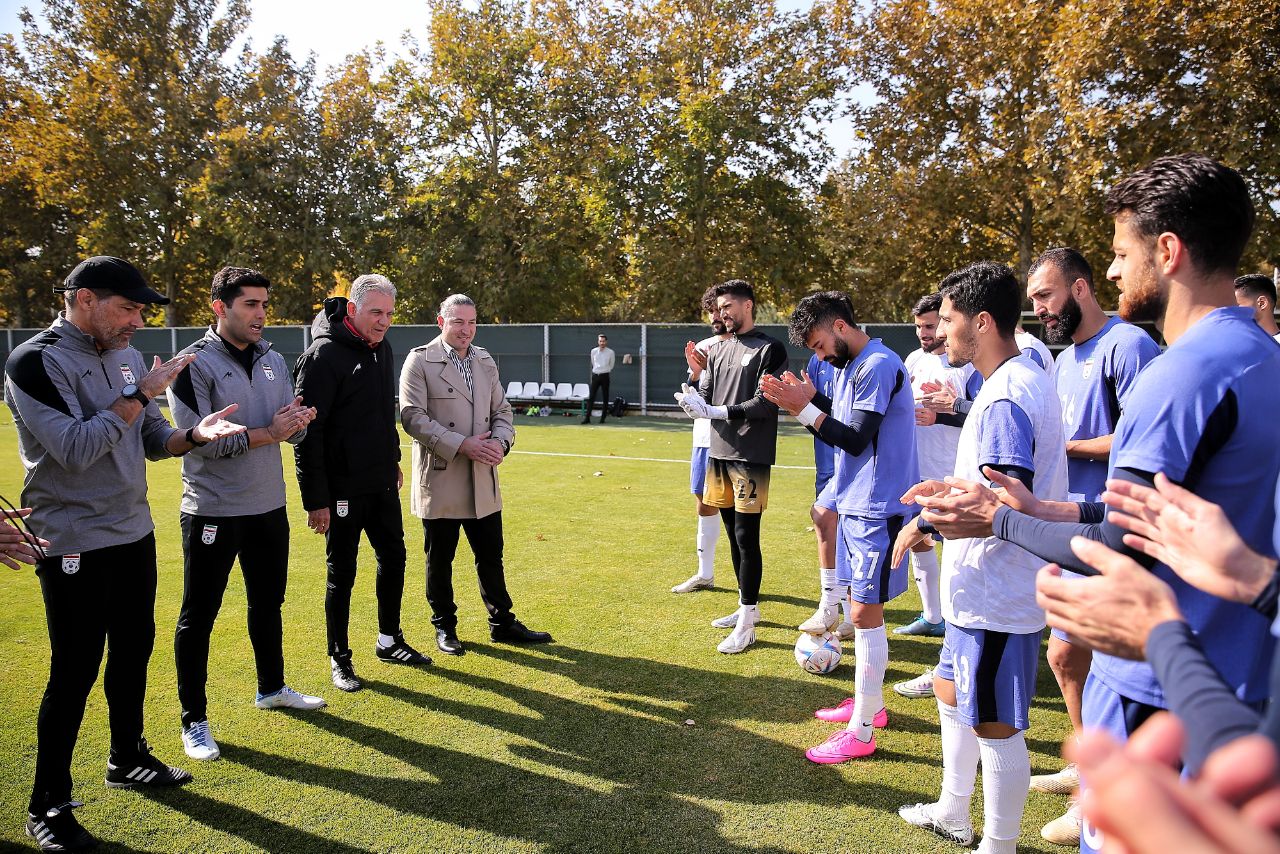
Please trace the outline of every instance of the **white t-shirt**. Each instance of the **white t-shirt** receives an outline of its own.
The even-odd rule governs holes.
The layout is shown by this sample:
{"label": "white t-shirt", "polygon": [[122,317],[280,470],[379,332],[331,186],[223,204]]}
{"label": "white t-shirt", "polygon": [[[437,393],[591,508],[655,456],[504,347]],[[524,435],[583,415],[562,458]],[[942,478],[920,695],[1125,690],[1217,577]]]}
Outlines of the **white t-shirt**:
{"label": "white t-shirt", "polygon": [[[1068,485],[1065,442],[1059,402],[1049,375],[1038,367],[1025,353],[1006,361],[984,383],[965,422],[958,445],[955,473],[958,477],[986,484],[987,480],[979,468],[984,464],[1020,465],[1033,471],[1033,493],[1042,500],[1066,500]],[[961,627],[1024,634],[1043,630],[1045,618],[1035,599],[1035,575],[1046,561],[1019,547],[993,537],[946,540],[942,553],[941,598],[945,620]]]}
{"label": "white t-shirt", "polygon": [[[1016,344],[1021,351],[1033,350],[1040,356],[1039,366],[1052,375],[1054,361],[1051,351],[1039,338],[1026,331],[1016,331],[1014,336]],[[1036,360],[1032,358],[1032,364],[1037,364]]]}
{"label": "white t-shirt", "polygon": [[[695,418],[693,422],[693,448],[709,448],[711,443],[711,419]],[[717,336],[711,336],[701,340],[695,344],[695,349],[704,354],[709,354],[711,348],[723,340]]]}
{"label": "white t-shirt", "polygon": [[[961,428],[937,423],[930,426],[916,426],[916,444],[921,479],[941,479],[953,473]],[[906,357],[905,365],[911,378],[912,394],[918,408],[923,396],[921,386],[927,382],[934,382],[949,387],[959,397],[963,397],[965,386],[974,369],[970,363],[959,369],[951,367],[944,353],[934,354],[917,348]]]}

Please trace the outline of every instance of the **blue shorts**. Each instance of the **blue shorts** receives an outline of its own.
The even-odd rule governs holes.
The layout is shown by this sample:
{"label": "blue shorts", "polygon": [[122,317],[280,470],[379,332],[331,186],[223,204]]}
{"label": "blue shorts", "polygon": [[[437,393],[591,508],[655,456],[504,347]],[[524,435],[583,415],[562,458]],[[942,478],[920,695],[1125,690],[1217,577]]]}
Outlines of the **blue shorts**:
{"label": "blue shorts", "polygon": [[[1082,720],[1087,729],[1099,728],[1121,743],[1127,742],[1135,730],[1160,709],[1123,696],[1113,690],[1092,672],[1088,675],[1083,691]],[[1080,851],[1085,852],[1101,852],[1104,842],[1103,835],[1086,820],[1082,825]]]}
{"label": "blue shorts", "polygon": [[[1082,711],[1082,722],[1086,728],[1103,730],[1118,742],[1125,743],[1143,723],[1161,708],[1134,700],[1117,693],[1091,672],[1086,681],[1083,692]],[[1105,840],[1102,833],[1085,820],[1082,826],[1080,851],[1095,854],[1103,849]],[[1250,706],[1260,711],[1265,701]]]}
{"label": "blue shorts", "polygon": [[705,481],[708,463],[709,447],[695,447],[692,451],[690,466],[690,490],[692,495],[702,496],[705,490]]}
{"label": "blue shorts", "polygon": [[948,624],[934,677],[954,682],[960,719],[972,728],[985,723],[1002,723],[1023,731],[1029,729],[1029,708],[1036,691],[1036,675],[1039,659],[1041,633],[1018,634],[960,627]]}
{"label": "blue shorts", "polygon": [[837,523],[836,581],[838,585],[849,585],[853,601],[865,604],[880,604],[888,602],[905,592],[908,582],[908,573],[889,566],[893,544],[906,519],[901,515],[883,519],[865,519],[860,517],[841,515]]}
{"label": "blue shorts", "polygon": [[815,478],[815,495],[820,496],[834,477],[834,471],[828,472],[818,472]]}

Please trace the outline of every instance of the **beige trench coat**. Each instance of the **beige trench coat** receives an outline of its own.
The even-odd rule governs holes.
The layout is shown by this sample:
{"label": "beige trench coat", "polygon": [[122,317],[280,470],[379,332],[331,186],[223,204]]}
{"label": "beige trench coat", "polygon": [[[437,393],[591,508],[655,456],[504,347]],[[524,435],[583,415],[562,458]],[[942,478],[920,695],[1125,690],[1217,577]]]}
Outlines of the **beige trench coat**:
{"label": "beige trench coat", "polygon": [[401,423],[413,440],[410,502],[412,514],[425,519],[460,519],[485,517],[503,509],[496,467],[474,462],[457,451],[465,438],[491,431],[493,438],[513,443],[515,434],[511,409],[500,381],[496,363],[486,350],[472,345],[473,393],[469,393],[463,376],[446,355],[447,346],[439,336],[427,344],[414,348],[408,355],[401,374],[399,392]]}

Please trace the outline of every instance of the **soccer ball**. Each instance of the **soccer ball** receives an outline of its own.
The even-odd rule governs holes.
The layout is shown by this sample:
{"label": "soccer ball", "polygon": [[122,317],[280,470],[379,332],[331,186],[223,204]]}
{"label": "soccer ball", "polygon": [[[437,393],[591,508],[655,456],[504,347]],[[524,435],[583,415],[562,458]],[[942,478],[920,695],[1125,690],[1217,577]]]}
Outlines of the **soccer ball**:
{"label": "soccer ball", "polygon": [[842,647],[839,639],[835,634],[828,632],[818,636],[803,632],[797,640],[794,649],[795,658],[800,667],[806,671],[815,674],[826,674],[832,672],[842,659]]}

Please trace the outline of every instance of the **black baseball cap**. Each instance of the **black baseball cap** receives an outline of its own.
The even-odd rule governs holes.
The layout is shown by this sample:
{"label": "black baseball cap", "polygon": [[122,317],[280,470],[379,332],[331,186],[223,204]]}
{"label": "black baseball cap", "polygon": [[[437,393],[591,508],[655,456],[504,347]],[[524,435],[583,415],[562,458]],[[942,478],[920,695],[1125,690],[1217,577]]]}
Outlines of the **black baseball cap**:
{"label": "black baseball cap", "polygon": [[109,256],[95,256],[83,261],[75,267],[58,290],[68,292],[84,288],[109,291],[139,303],[167,305],[171,300],[148,286],[142,274],[135,266],[120,258]]}

